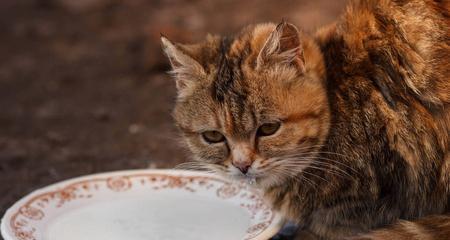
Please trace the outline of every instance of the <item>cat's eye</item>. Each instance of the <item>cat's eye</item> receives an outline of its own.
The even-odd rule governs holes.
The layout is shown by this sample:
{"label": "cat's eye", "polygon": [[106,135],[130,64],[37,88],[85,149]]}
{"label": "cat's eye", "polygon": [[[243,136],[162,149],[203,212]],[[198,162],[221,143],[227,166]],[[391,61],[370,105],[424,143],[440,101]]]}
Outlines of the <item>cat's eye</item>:
{"label": "cat's eye", "polygon": [[281,125],[279,122],[274,122],[272,123],[266,123],[260,126],[257,131],[257,135],[260,136],[269,136],[274,134],[277,132]]}
{"label": "cat's eye", "polygon": [[226,139],[225,138],[220,132],[216,131],[206,131],[201,134],[204,140],[209,143],[217,143],[222,142]]}

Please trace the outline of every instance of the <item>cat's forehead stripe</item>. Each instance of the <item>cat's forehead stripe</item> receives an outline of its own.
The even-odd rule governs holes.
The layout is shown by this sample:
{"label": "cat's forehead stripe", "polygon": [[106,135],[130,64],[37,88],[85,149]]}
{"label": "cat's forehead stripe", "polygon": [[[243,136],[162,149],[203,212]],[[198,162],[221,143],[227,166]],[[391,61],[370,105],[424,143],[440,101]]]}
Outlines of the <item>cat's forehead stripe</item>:
{"label": "cat's forehead stripe", "polygon": [[215,79],[212,85],[212,93],[213,99],[221,104],[233,102],[238,102],[237,106],[243,106],[245,102],[248,91],[243,80],[243,75],[241,67],[242,63],[242,56],[237,56],[230,53],[230,48],[232,43],[236,41],[229,38],[224,38],[221,43],[217,65],[218,65],[216,74]]}
{"label": "cat's forehead stripe", "polygon": [[252,116],[252,104],[248,101],[248,97],[250,90],[245,78],[242,68],[246,58],[250,53],[250,43],[248,43],[247,38],[223,38],[218,52],[216,76],[212,85],[211,91],[213,99],[221,105],[226,113],[225,122],[223,124],[228,128],[232,127],[229,131],[236,135],[244,135],[253,127],[256,117]]}
{"label": "cat's forehead stripe", "polygon": [[239,80],[242,76],[241,64],[241,60],[238,59],[229,54],[230,48],[233,40],[229,38],[223,38],[220,45],[217,67],[217,73],[215,79],[212,90],[213,98],[220,103],[224,102],[226,97],[236,86],[235,81]]}

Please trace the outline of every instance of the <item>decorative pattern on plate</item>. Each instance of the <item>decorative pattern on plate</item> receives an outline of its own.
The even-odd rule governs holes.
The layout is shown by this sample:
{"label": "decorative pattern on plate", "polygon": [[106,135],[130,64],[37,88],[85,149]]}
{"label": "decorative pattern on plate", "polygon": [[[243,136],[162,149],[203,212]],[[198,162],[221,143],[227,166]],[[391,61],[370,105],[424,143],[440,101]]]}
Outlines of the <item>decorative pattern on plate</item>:
{"label": "decorative pattern on plate", "polygon": [[100,191],[108,191],[112,194],[119,194],[130,190],[134,188],[149,188],[153,190],[174,189],[186,191],[195,194],[197,189],[207,189],[215,192],[217,197],[226,201],[234,198],[241,202],[240,206],[248,212],[252,219],[257,219],[259,220],[247,229],[247,234],[244,239],[248,240],[253,238],[268,228],[274,219],[275,214],[256,192],[244,184],[235,183],[231,183],[218,178],[206,176],[188,176],[173,174],[150,173],[146,174],[141,173],[122,175],[111,177],[100,177],[72,182],[61,189],[42,193],[35,196],[21,206],[18,211],[14,213],[10,219],[10,226],[17,239],[22,240],[43,240],[36,232],[41,221],[45,220],[46,216],[46,210],[51,209],[58,209],[70,203],[73,208],[78,204],[96,197],[96,193]]}

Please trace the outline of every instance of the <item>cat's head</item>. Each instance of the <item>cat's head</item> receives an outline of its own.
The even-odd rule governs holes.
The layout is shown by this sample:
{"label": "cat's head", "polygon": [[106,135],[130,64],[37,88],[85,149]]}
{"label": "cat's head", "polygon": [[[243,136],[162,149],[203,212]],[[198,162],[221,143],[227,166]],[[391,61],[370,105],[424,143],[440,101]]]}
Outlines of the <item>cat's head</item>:
{"label": "cat's head", "polygon": [[172,73],[176,83],[178,94],[174,115],[177,124],[196,162],[188,165],[215,171],[236,178],[256,179],[257,183],[264,187],[281,184],[289,178],[295,177],[314,160],[318,147],[323,143],[327,135],[329,126],[329,111],[324,80],[324,66],[320,51],[312,39],[300,33],[294,25],[285,22],[278,24],[262,24],[248,27],[232,38],[224,38],[217,36],[210,36],[202,43],[190,45],[172,43],[167,38],[162,37],[163,47],[172,65]]}

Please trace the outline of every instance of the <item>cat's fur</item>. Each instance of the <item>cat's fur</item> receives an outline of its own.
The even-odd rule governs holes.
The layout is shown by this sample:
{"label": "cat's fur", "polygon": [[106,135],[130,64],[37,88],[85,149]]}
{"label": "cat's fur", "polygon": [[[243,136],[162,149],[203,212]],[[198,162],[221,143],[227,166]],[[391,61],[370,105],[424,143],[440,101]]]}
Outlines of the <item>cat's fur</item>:
{"label": "cat's fur", "polygon": [[[163,37],[163,46],[171,61],[178,88],[178,97],[174,116],[187,144],[203,167],[236,177],[254,177],[266,196],[287,218],[297,221],[301,227],[298,239],[341,239],[347,237],[358,239],[450,239],[450,14],[450,2],[443,0],[361,0],[351,2],[339,22],[317,31],[312,38],[289,23],[251,25],[232,38],[210,36],[202,43],[191,45],[174,44]],[[281,120],[282,126],[275,135],[264,137],[254,136],[262,123]],[[224,143],[208,144],[200,136],[205,130],[217,130],[227,138]],[[232,166],[233,160],[247,158],[253,165],[246,176]]]}

